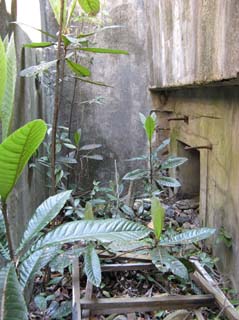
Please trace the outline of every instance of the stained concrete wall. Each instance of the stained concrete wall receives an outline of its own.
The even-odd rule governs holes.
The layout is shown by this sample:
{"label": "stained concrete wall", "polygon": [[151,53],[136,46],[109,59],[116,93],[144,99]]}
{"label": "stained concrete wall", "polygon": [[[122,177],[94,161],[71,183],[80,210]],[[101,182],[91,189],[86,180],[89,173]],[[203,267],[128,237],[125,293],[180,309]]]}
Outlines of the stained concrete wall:
{"label": "stained concrete wall", "polygon": [[[238,195],[239,183],[239,139],[239,96],[237,83],[239,47],[238,43],[239,31],[239,1],[220,0],[216,1],[197,0],[172,0],[166,1],[154,0],[147,3],[147,13],[150,21],[148,31],[148,45],[151,56],[150,63],[151,67],[150,82],[153,88],[152,95],[154,106],[160,110],[159,119],[161,114],[168,117],[188,117],[188,123],[183,121],[170,121],[171,150],[175,154],[180,154],[180,141],[192,147],[203,146],[212,146],[212,150],[208,149],[197,149],[200,153],[200,217],[204,224],[218,229],[223,226],[232,237],[232,248],[227,248],[222,242],[218,245],[214,242],[214,254],[220,258],[219,264],[225,274],[229,275],[235,287],[239,288],[238,268],[239,264],[239,199]],[[193,179],[198,176],[198,172],[189,174],[181,172],[181,177],[185,179]],[[237,81],[220,82],[224,80],[233,78]],[[194,170],[198,171],[198,166],[194,166]]]}
{"label": "stained concrete wall", "polygon": [[[239,142],[238,138],[239,132],[239,97],[238,88],[212,88],[192,89],[184,91],[172,92],[169,98],[168,105],[163,108],[172,111],[172,114],[177,117],[184,115],[189,116],[189,123],[171,123],[171,149],[174,154],[178,154],[179,140],[190,146],[208,146],[212,145],[212,150],[202,149],[197,149],[200,153],[200,215],[201,219],[205,225],[215,227],[219,230],[222,226],[231,236],[233,241],[232,248],[227,248],[223,242],[214,246],[214,254],[220,258],[219,265],[225,273],[230,276],[235,287],[239,288],[238,270],[239,262],[239,237],[238,233],[239,221],[239,199],[238,195],[239,185]],[[192,173],[184,172],[184,179],[191,180],[198,176],[198,172]],[[193,170],[198,170],[196,165]]]}
{"label": "stained concrete wall", "polygon": [[[104,162],[89,161],[88,174],[83,184],[96,179],[107,181],[114,178],[114,160],[118,160],[119,171],[121,176],[131,168],[129,163],[123,160],[144,153],[147,146],[144,133],[139,118],[139,112],[147,113],[151,107],[150,95],[147,89],[149,70],[146,60],[146,37],[145,28],[146,22],[144,2],[139,0],[119,0],[115,1],[105,1],[111,22],[107,25],[122,25],[120,29],[110,29],[98,34],[95,39],[96,45],[100,47],[124,49],[129,51],[129,55],[108,55],[96,54],[88,55],[91,62],[89,66],[92,73],[92,79],[109,84],[113,88],[106,88],[78,82],[76,88],[76,94],[73,111],[73,120],[71,124],[69,122],[74,83],[69,81],[65,83],[60,115],[59,124],[64,125],[71,128],[71,134],[79,128],[82,128],[82,144],[99,143],[104,147],[98,151],[104,155]],[[50,10],[46,11],[48,5],[45,0],[41,2],[43,26],[51,26],[55,29],[53,15]],[[45,103],[48,112],[52,112],[52,93],[44,96]],[[88,104],[80,104],[84,101],[95,99],[97,97],[103,97],[104,104],[100,105],[96,103]],[[52,52],[48,52],[49,57],[53,58]],[[88,58],[80,62],[87,63]]]}
{"label": "stained concrete wall", "polygon": [[150,81],[151,86],[160,87],[172,87],[197,84],[233,78],[237,78],[237,74],[239,70],[238,48],[239,38],[239,2],[235,0],[152,0],[147,2],[148,24],[148,33],[150,40],[149,44],[150,54],[152,58],[150,71],[151,77]]}

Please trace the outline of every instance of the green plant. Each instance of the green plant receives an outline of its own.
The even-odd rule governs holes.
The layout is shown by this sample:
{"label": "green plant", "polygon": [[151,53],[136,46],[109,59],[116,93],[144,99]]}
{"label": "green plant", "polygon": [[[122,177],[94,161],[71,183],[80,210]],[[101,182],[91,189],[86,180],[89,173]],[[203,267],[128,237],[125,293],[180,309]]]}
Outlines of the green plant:
{"label": "green plant", "polygon": [[179,250],[174,250],[179,246],[184,246],[198,242],[198,241],[206,239],[215,233],[215,229],[211,228],[200,228],[188,230],[178,234],[168,235],[163,233],[165,210],[162,206],[158,198],[154,197],[151,200],[151,213],[153,225],[153,238],[145,238],[139,241],[120,241],[116,243],[113,243],[106,247],[109,251],[114,252],[140,251],[143,254],[150,254],[153,262],[157,269],[163,273],[171,272],[178,277],[185,280],[188,280],[188,273],[186,265],[182,262],[185,260],[185,256],[177,257]]}
{"label": "green plant", "polygon": [[77,80],[101,86],[108,86],[101,82],[94,81],[89,78],[91,75],[89,68],[79,62],[82,53],[119,54],[128,54],[128,52],[124,50],[113,49],[109,48],[101,48],[95,47],[93,43],[91,44],[90,40],[98,31],[98,30],[86,33],[85,34],[80,30],[74,29],[72,32],[71,23],[74,14],[80,7],[84,14],[86,14],[90,17],[95,17],[100,10],[100,0],[73,0],[67,6],[67,1],[63,0],[50,0],[51,6],[59,26],[57,37],[44,31],[39,30],[51,39],[51,41],[46,42],[26,44],[25,47],[30,48],[43,48],[57,45],[57,55],[56,60],[32,67],[22,71],[21,76],[34,76],[40,72],[47,70],[52,66],[56,66],[55,93],[55,99],[53,117],[51,141],[51,152],[50,156],[51,166],[51,179],[52,193],[56,192],[58,170],[56,170],[57,136],[57,130],[58,118],[62,88],[66,79],[65,74],[65,70],[66,68],[71,75],[66,78],[74,80],[74,92],[72,100],[72,107],[70,113],[70,122],[69,126],[71,130],[72,113],[74,101]]}
{"label": "green plant", "polygon": [[127,173],[123,178],[123,180],[128,180],[133,181],[138,180],[142,180],[145,182],[146,188],[147,193],[151,194],[155,191],[164,187],[180,187],[180,182],[176,179],[168,176],[168,170],[179,166],[183,164],[188,159],[181,157],[169,156],[168,158],[160,159],[159,155],[165,147],[167,147],[170,141],[169,139],[164,140],[161,145],[153,149],[152,144],[153,137],[156,127],[156,122],[155,118],[150,114],[147,118],[142,114],[140,114],[141,121],[145,130],[147,137],[149,145],[149,154],[129,159],[128,161],[144,161],[149,164],[149,168],[142,168],[136,169]]}
{"label": "green plant", "polygon": [[[72,178],[72,182],[70,186],[72,188],[76,191],[79,189],[79,181],[81,177],[83,170],[86,171],[87,162],[92,160],[97,161],[102,161],[103,157],[101,154],[94,152],[103,146],[100,144],[88,144],[82,145],[81,140],[82,134],[80,128],[75,132],[72,139],[69,136],[69,130],[67,127],[59,126],[58,127],[56,138],[56,164],[55,168],[56,182],[57,188],[61,190],[65,190],[69,187],[69,182],[68,178],[72,170],[74,170],[75,174]],[[48,168],[47,175],[51,179],[51,139],[52,129],[50,125],[47,134],[47,140],[43,143],[45,150],[45,155],[37,159],[38,163]]]}
{"label": "green plant", "polygon": [[[85,259],[85,269],[87,275],[93,283],[99,284],[100,279],[98,273],[100,264],[95,248],[95,242],[108,243],[116,240],[130,240],[144,238],[150,232],[145,227],[123,219],[92,220],[93,214],[91,207],[86,207],[85,216],[87,220],[75,221],[63,224],[44,234],[44,230],[47,226],[59,213],[71,195],[71,191],[66,191],[51,197],[44,201],[37,209],[30,220],[23,235],[22,239],[18,248],[14,250],[10,229],[9,219],[6,201],[10,192],[12,191],[24,167],[44,138],[47,129],[45,123],[41,120],[34,120],[10,135],[0,146],[0,193],[1,197],[3,218],[0,219],[2,223],[0,230],[0,254],[5,261],[7,266],[0,271],[0,287],[1,319],[6,320],[21,312],[21,319],[27,319],[27,310],[23,295],[24,290],[36,273],[58,255],[62,254],[61,247],[63,243],[72,243],[78,241],[82,241],[86,243],[85,250],[75,250],[70,253],[76,256],[84,253]],[[14,297],[15,301],[9,298]]]}
{"label": "green plant", "polygon": [[16,77],[17,73],[16,58],[16,53],[14,39],[13,34],[9,40],[7,36],[3,42],[0,36],[0,116],[2,124],[2,140],[4,140],[8,135],[10,131],[13,111],[15,91]]}

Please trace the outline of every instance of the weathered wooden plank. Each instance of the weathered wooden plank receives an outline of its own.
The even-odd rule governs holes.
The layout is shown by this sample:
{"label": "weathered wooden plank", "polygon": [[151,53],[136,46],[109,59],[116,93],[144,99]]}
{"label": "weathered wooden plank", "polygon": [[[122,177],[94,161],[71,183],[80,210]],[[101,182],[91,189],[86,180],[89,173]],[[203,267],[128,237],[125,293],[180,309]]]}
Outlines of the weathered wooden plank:
{"label": "weathered wooden plank", "polygon": [[[212,294],[215,298],[215,301],[217,305],[221,308],[222,313],[224,313],[226,317],[231,320],[239,320],[239,313],[233,306],[221,290],[209,275],[208,273],[207,275],[207,279],[205,279],[197,270],[192,276],[192,278],[197,285],[198,285],[205,290],[205,292]],[[204,273],[206,272],[204,268]]]}
{"label": "weathered wooden plank", "polygon": [[124,271],[143,270],[152,270],[157,268],[151,263],[125,263],[123,264],[105,264],[101,266],[102,272],[111,272]]}
{"label": "weathered wooden plank", "polygon": [[134,298],[115,298],[84,300],[86,299],[81,300],[81,305],[82,309],[89,309],[93,315],[101,314],[124,313],[139,312],[145,312],[157,310],[169,310],[188,309],[192,310],[201,307],[212,306],[215,302],[213,295],[202,295],[184,296],[174,295],[176,296],[168,295],[164,295],[160,296],[156,296],[148,298],[146,297]]}
{"label": "weathered wooden plank", "polygon": [[[89,300],[91,299],[93,291],[93,287],[92,283],[88,280],[87,281],[85,293],[84,299]],[[91,319],[90,318],[90,310],[88,309],[82,311],[82,319],[87,320]]]}
{"label": "weathered wooden plank", "polygon": [[[114,256],[113,255],[113,259],[122,260],[130,260],[135,261],[148,262],[152,260],[152,259],[149,255],[145,255],[134,253],[123,253],[119,254]],[[112,257],[109,253],[103,252],[105,253],[102,253],[99,251],[96,252],[99,254],[100,258],[103,258],[108,259]]]}
{"label": "weathered wooden plank", "polygon": [[80,274],[79,267],[79,259],[77,258],[75,259],[74,260],[72,266],[72,320],[81,320],[81,313],[80,294],[80,279],[79,272]]}

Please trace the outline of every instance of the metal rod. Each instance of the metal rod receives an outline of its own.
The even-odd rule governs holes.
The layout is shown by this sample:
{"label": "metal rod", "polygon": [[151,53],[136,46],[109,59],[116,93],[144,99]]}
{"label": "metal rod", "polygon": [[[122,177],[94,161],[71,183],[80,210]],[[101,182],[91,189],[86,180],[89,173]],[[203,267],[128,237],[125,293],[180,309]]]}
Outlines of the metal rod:
{"label": "metal rod", "polygon": [[210,145],[199,146],[189,147],[187,146],[183,149],[186,151],[194,150],[201,149],[205,149],[212,150],[212,144],[208,144]]}

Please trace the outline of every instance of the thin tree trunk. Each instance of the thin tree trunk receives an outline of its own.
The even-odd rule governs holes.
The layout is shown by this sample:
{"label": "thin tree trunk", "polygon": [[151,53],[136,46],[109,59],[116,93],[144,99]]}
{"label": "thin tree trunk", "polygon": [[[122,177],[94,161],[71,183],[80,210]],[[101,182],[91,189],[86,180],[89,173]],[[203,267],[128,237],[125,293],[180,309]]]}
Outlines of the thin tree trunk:
{"label": "thin tree trunk", "polygon": [[62,39],[63,23],[64,1],[65,0],[61,0],[60,2],[61,6],[60,11],[60,20],[58,37],[57,54],[56,76],[55,93],[54,111],[53,116],[52,130],[51,149],[51,193],[54,194],[56,193],[56,178],[55,173],[56,153],[56,138],[57,130],[58,118],[60,106],[60,101],[62,84],[59,82],[64,80],[62,79],[61,78],[61,58],[62,54],[61,49]]}

